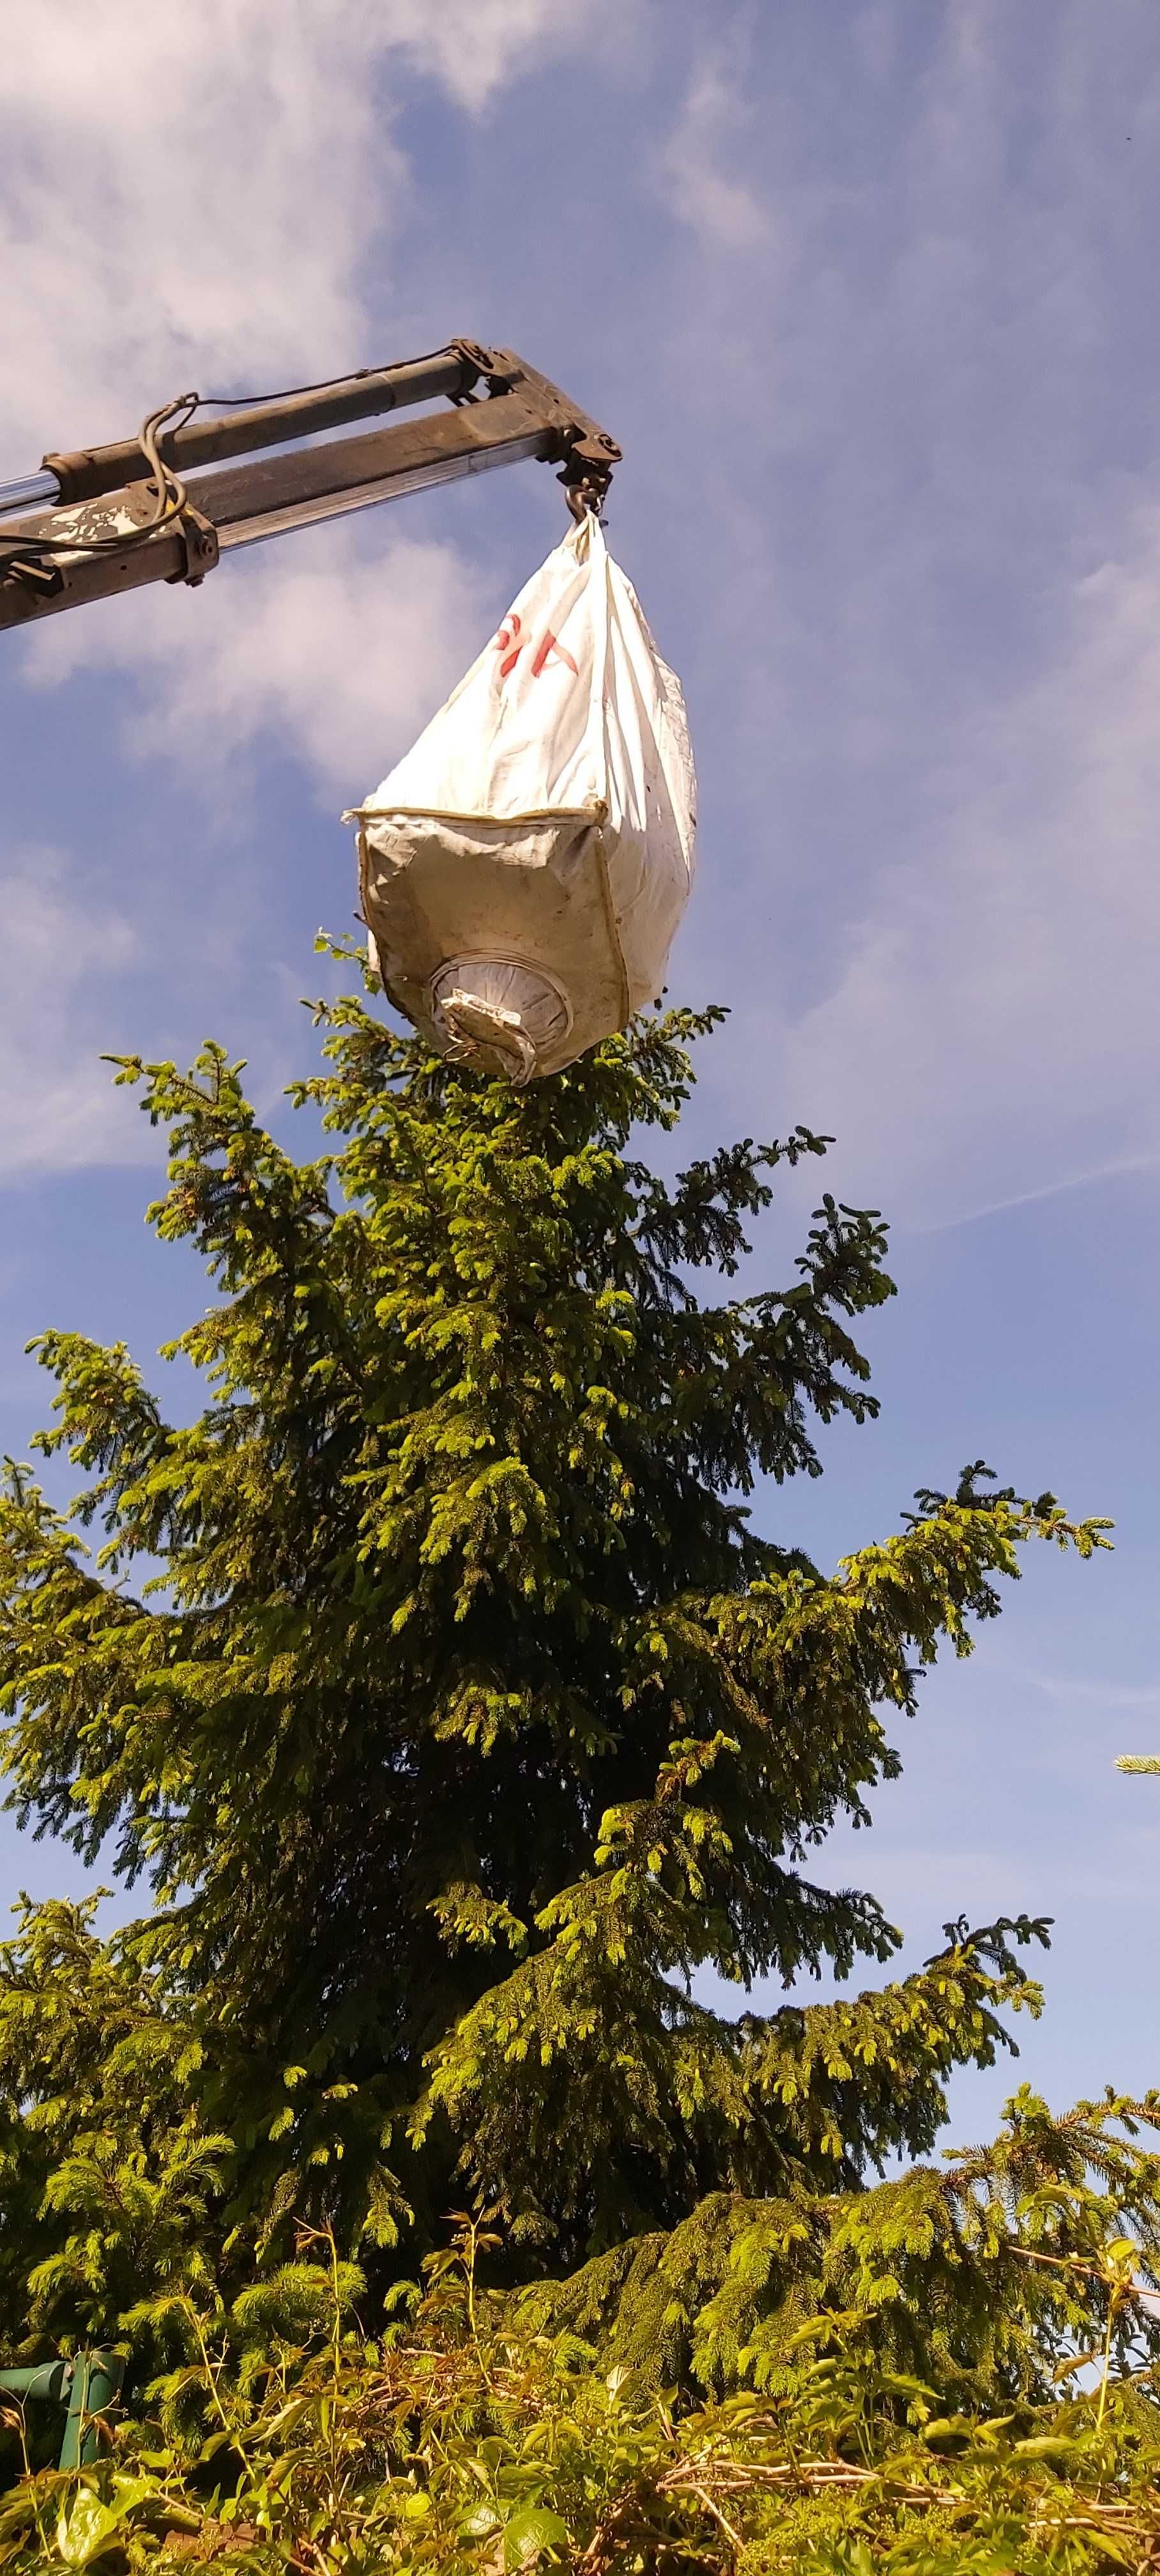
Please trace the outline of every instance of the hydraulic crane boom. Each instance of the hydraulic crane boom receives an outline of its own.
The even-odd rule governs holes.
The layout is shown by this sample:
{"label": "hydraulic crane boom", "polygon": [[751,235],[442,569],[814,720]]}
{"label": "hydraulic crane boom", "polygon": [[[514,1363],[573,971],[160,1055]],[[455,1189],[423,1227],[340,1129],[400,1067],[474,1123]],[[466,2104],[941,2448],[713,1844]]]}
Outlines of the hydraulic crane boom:
{"label": "hydraulic crane boom", "polygon": [[[459,339],[431,356],[259,401],[215,409],[192,393],[150,415],[136,439],[44,458],[41,472],[0,488],[0,628],[22,625],[72,606],[157,581],[198,585],[226,551],[457,477],[531,457],[557,464],[571,509],[599,508],[621,449],[559,389],[514,354]],[[350,423],[445,398],[452,407],[336,442],[321,435]]]}

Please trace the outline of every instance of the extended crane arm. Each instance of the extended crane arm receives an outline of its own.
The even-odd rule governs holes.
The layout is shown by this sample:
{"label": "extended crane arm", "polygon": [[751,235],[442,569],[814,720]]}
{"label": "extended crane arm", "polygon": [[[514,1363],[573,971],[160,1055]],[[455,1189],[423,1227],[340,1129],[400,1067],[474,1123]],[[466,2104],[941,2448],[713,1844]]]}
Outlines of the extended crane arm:
{"label": "extended crane arm", "polygon": [[[198,584],[228,550],[474,472],[532,457],[557,464],[572,508],[599,507],[621,450],[569,397],[511,353],[460,340],[430,357],[202,416],[193,395],[150,417],[138,438],[95,449],[46,455],[40,474],[0,488],[0,628],[25,624],[68,607],[157,581]],[[321,435],[340,426],[444,398],[452,407],[336,442]],[[163,427],[180,412],[180,426]]]}

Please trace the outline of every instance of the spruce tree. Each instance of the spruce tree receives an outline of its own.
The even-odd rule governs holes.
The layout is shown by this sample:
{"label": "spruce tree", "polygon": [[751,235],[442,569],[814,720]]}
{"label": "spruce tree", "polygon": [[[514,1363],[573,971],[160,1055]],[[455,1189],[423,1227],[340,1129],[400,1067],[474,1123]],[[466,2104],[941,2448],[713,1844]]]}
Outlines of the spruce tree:
{"label": "spruce tree", "polygon": [[[153,1909],[107,1945],[80,1908],[34,1909],[8,1951],[0,1989],[0,2146],[23,2217],[0,2246],[3,2330],[110,2331],[182,2271],[226,2284],[253,2255],[276,2262],[295,2220],[326,2224],[382,2272],[412,2271],[449,2206],[473,2196],[501,2207],[506,2275],[585,2327],[726,2381],[765,2334],[774,2357],[820,2295],[847,2306],[891,2270],[913,2334],[936,2331],[956,2368],[1008,2367],[1050,2302],[1052,2276],[1019,2275],[1009,2331],[988,2309],[972,2254],[1014,2224],[1012,2176],[1077,2171],[1104,2115],[1064,2137],[1028,2099],[999,2161],[867,2187],[893,2158],[930,2153],[950,2071],[1007,2047],[1006,2010],[1039,2007],[1022,1952],[1041,1924],[952,1925],[924,1971],[855,1996],[759,2013],[741,2007],[754,1979],[847,1978],[861,1958],[885,1964],[899,1941],[871,1894],[815,1883],[810,1850],[900,1770],[890,1731],[942,1645],[963,1656],[1032,1537],[1089,1555],[1103,1528],[966,1474],[953,1492],[923,1492],[898,1534],[826,1572],[752,1514],[755,1483],[820,1473],[819,1428],[876,1413],[853,1328],[892,1294],[880,1217],[823,1197],[786,1285],[733,1290],[777,1171],[824,1153],[820,1136],[726,1146],[664,1182],[639,1141],[677,1123],[714,1011],[650,1018],[555,1079],[518,1091],[435,1059],[352,996],[323,1006],[324,1070],[293,1088],[323,1147],[300,1162],[260,1125],[223,1050],[208,1045],[193,1068],[121,1063],[170,1145],[159,1235],[197,1246],[215,1286],[211,1304],[173,1346],[206,1382],[197,1419],[172,1423],[126,1350],[53,1329],[37,1345],[58,1392],[43,1452],[65,1452],[86,1481],[63,1517],[22,1467],[10,1469],[0,1520],[0,1682],[15,1811],[151,1890]],[[707,1970],[737,1985],[736,2018],[702,2000]]]}

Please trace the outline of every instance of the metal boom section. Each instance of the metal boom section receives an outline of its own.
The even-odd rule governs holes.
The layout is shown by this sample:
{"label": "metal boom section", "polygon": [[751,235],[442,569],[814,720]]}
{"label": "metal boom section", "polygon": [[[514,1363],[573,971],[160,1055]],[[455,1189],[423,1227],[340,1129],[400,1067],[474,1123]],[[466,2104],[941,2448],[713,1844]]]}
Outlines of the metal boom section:
{"label": "metal boom section", "polygon": [[[197,585],[227,551],[443,482],[531,457],[557,464],[572,509],[599,508],[620,449],[569,397],[514,354],[459,339],[430,357],[200,416],[201,398],[191,395],[150,416],[138,438],[90,450],[46,454],[40,473],[0,488],[0,628],[24,625],[67,608],[157,581]],[[337,441],[323,436],[334,428],[444,398],[451,408]],[[178,427],[160,425],[182,413]]]}

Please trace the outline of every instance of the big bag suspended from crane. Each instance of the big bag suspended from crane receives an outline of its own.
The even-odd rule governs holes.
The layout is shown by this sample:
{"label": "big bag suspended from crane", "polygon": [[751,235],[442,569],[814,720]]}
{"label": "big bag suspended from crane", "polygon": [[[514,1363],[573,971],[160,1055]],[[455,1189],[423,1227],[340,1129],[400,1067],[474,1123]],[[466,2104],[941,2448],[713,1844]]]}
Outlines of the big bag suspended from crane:
{"label": "big bag suspended from crane", "polygon": [[375,968],[390,998],[437,1048],[518,1082],[559,1070],[626,1022],[660,991],[671,944],[688,898],[693,868],[695,781],[681,686],[657,652],[629,581],[609,557],[597,518],[587,514],[526,585],[496,635],[405,757],[349,820],[357,822],[362,903]]}

